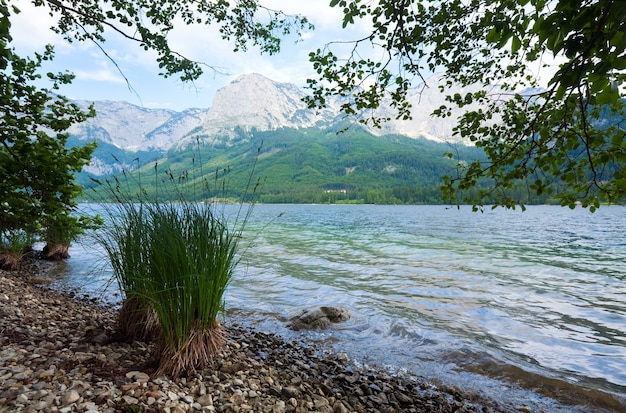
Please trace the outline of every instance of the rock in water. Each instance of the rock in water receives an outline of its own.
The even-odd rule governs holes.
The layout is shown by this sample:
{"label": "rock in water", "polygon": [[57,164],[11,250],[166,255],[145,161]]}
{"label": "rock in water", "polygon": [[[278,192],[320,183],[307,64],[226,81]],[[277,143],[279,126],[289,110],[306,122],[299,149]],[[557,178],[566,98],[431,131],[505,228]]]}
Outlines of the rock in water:
{"label": "rock in water", "polygon": [[321,306],[320,309],[332,323],[336,323],[346,321],[351,317],[347,309],[339,307],[333,307]]}
{"label": "rock in water", "polygon": [[336,323],[348,320],[351,316],[346,308],[327,306],[322,306],[322,307],[310,309],[306,309],[290,319],[287,327],[296,331],[304,329],[324,329],[331,323]]}

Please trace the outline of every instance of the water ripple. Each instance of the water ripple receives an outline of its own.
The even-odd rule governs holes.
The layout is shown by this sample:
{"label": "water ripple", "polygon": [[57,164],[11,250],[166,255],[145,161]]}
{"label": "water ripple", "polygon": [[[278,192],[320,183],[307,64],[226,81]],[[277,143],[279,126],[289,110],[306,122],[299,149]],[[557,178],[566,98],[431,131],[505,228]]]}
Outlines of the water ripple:
{"label": "water ripple", "polygon": [[[245,317],[249,323],[299,339],[332,344],[369,362],[397,366],[425,376],[472,387],[496,397],[502,393],[503,380],[571,402],[617,411],[626,407],[626,207],[602,207],[595,215],[581,209],[570,210],[557,207],[529,207],[526,212],[499,210],[472,213],[469,208],[449,209],[441,207],[258,205],[244,234],[244,256],[226,296],[231,315]],[[283,323],[301,308],[328,304],[349,307],[352,319],[325,332],[288,332]],[[84,274],[87,261],[82,262],[79,250],[68,263],[73,273]],[[523,394],[520,405],[531,396]],[[546,411],[561,411],[553,406]]]}

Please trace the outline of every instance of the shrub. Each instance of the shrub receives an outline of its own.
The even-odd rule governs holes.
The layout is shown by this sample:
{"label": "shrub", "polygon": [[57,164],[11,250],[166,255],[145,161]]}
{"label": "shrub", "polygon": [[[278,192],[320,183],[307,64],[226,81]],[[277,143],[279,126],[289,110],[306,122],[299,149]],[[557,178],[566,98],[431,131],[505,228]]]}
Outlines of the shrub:
{"label": "shrub", "polygon": [[23,230],[8,230],[0,232],[0,269],[5,270],[12,271],[17,269],[22,258],[28,251],[32,250],[32,246],[35,240],[35,236]]}

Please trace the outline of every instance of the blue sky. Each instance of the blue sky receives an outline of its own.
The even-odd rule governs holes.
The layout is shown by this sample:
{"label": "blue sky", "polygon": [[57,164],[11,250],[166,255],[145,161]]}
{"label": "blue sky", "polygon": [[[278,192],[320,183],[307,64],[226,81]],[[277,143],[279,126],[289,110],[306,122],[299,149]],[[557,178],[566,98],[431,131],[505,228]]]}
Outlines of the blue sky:
{"label": "blue sky", "polygon": [[[279,9],[291,14],[303,14],[315,25],[315,30],[305,33],[301,42],[295,43],[295,36],[284,39],[281,53],[275,56],[261,55],[258,50],[252,47],[245,53],[232,53],[233,45],[221,39],[215,27],[193,27],[178,25],[169,38],[173,49],[194,60],[203,62],[218,69],[222,73],[215,73],[209,70],[194,84],[183,84],[176,77],[164,78],[158,75],[159,71],[154,52],[146,52],[135,42],[124,39],[115,33],[106,34],[107,40],[102,46],[115,61],[130,83],[131,89],[120,72],[106,55],[93,44],[88,42],[74,42],[70,44],[50,30],[53,21],[48,14],[48,8],[32,6],[31,0],[10,0],[23,11],[12,19],[13,46],[22,54],[31,54],[35,51],[42,51],[45,44],[54,44],[57,58],[44,69],[51,71],[72,71],[76,76],[73,84],[65,87],[60,92],[71,99],[84,100],[103,100],[126,101],[139,106],[170,109],[179,111],[189,108],[207,108],[211,106],[215,92],[242,74],[259,73],[275,81],[292,83],[304,88],[307,78],[316,77],[307,54],[333,41],[346,41],[359,39],[370,33],[366,22],[360,22],[342,30],[342,9],[329,7],[330,0],[261,0],[261,4],[271,9]],[[549,79],[556,69],[554,65],[552,69],[541,69],[542,78]]]}
{"label": "blue sky", "polygon": [[94,44],[75,42],[70,44],[49,29],[52,23],[45,8],[35,7],[27,0],[16,0],[11,2],[23,11],[12,20],[12,33],[16,49],[23,54],[42,51],[45,44],[54,44],[56,58],[45,70],[58,71],[69,70],[77,76],[73,84],[62,89],[61,93],[72,99],[91,100],[120,100],[147,107],[180,110],[193,107],[210,107],[216,91],[240,75],[247,73],[259,73],[275,81],[293,83],[299,86],[305,86],[307,77],[314,77],[312,66],[308,61],[308,53],[334,40],[353,40],[365,32],[365,28],[357,26],[347,30],[341,30],[341,10],[329,6],[329,0],[265,0],[260,2],[267,7],[305,15],[317,27],[314,31],[306,33],[302,41],[296,44],[294,36],[283,41],[283,51],[276,56],[261,55],[257,49],[251,47],[246,53],[233,53],[231,44],[221,39],[214,28],[180,26],[171,35],[173,48],[188,57],[216,67],[222,74],[213,73],[208,69],[204,76],[194,84],[184,84],[174,77],[166,79],[158,75],[159,70],[153,53],[144,51],[136,44],[111,33],[103,45],[107,53],[112,56],[132,86],[132,91],[113,63]]}

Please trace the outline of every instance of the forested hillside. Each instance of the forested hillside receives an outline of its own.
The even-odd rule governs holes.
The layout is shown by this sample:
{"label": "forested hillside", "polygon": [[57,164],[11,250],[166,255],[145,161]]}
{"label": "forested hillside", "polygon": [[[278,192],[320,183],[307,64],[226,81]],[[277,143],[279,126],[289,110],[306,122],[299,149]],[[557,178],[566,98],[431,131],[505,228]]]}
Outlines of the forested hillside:
{"label": "forested hillside", "polygon": [[[354,126],[341,134],[339,125],[336,129],[295,129],[285,128],[273,131],[242,133],[241,139],[230,145],[191,145],[185,150],[171,150],[160,159],[140,159],[141,155],[154,158],[155,153],[136,154],[135,164],[143,167],[117,176],[126,189],[132,193],[139,190],[139,186],[149,193],[164,198],[175,198],[182,194],[186,199],[209,200],[218,198],[239,199],[247,192],[246,199],[266,203],[337,203],[341,202],[391,204],[442,204],[440,188],[443,176],[455,173],[458,162],[457,157],[466,163],[483,156],[479,149],[456,144],[454,146],[425,139],[415,139],[394,135],[376,137]],[[86,191],[90,197],[106,197],[108,192],[92,184],[97,193]],[[445,153],[453,153],[455,159],[448,158]],[[132,168],[132,160],[126,158],[126,163]]]}

